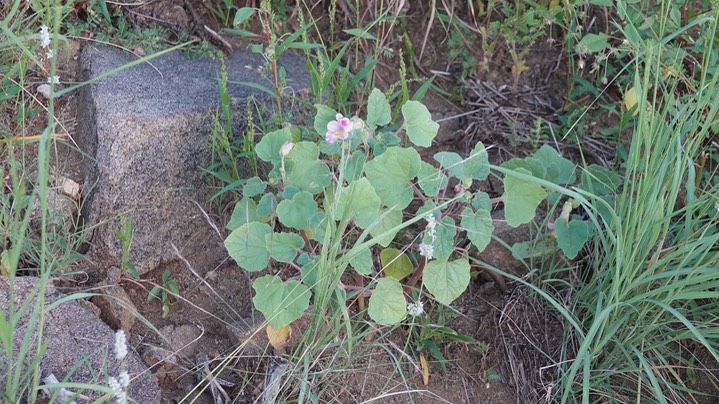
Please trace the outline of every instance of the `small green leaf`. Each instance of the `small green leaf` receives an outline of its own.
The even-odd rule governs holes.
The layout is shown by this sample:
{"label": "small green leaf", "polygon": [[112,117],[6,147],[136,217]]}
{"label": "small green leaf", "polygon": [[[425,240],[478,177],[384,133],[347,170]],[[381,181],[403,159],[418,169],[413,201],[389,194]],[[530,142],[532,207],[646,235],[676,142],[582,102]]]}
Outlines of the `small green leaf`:
{"label": "small green leaf", "polygon": [[378,89],[374,88],[369,97],[367,104],[368,113],[366,122],[368,126],[374,129],[378,126],[385,126],[391,121],[391,108],[384,94]]}
{"label": "small green leaf", "polygon": [[396,279],[400,281],[413,272],[413,266],[408,256],[401,251],[393,248],[385,248],[380,253],[380,261],[385,275]]}
{"label": "small green leaf", "polygon": [[248,179],[243,188],[243,197],[253,197],[263,193],[266,187],[266,182],[262,181],[259,177],[253,177]]}
{"label": "small green leaf", "polygon": [[428,163],[422,161],[418,175],[418,184],[426,196],[430,197],[434,197],[438,195],[440,191],[447,187],[448,183],[448,177],[442,172]]}
{"label": "small green leaf", "polygon": [[558,218],[555,223],[555,230],[558,244],[568,259],[574,259],[583,246],[588,241],[591,234],[591,227],[589,222],[580,220],[571,220],[568,224],[565,218]]}
{"label": "small green leaf", "polygon": [[315,104],[317,112],[314,121],[314,126],[315,130],[321,139],[325,139],[327,131],[327,124],[332,121],[336,119],[337,112],[334,110],[324,105],[319,104]]}
{"label": "small green leaf", "polygon": [[384,204],[388,207],[401,210],[407,207],[414,197],[414,191],[411,185],[410,181],[416,177],[419,172],[421,160],[419,155],[415,149],[411,148],[390,147],[381,155],[368,162],[365,166],[366,176]]}
{"label": "small green leaf", "polygon": [[368,311],[369,316],[375,321],[380,324],[387,325],[393,325],[398,323],[406,317],[407,311],[407,304],[401,284],[395,278],[383,278],[377,281],[377,285],[374,290],[369,300]]}
{"label": "small green leaf", "polygon": [[355,256],[349,260],[349,264],[353,267],[355,271],[363,275],[371,275],[373,266],[372,255],[372,250],[368,248],[362,250]]}
{"label": "small green leaf", "polygon": [[230,230],[234,230],[243,224],[259,220],[256,211],[256,204],[254,200],[244,196],[235,206],[231,217],[226,227]]}
{"label": "small green leaf", "polygon": [[237,10],[233,23],[233,26],[237,26],[241,24],[251,17],[254,13],[255,9],[251,7],[242,7]]}
{"label": "small green leaf", "polygon": [[480,209],[475,212],[472,211],[472,209],[467,207],[462,211],[461,218],[461,225],[467,232],[467,236],[474,246],[481,252],[485,249],[490,242],[494,227],[490,212],[488,210]]}
{"label": "small green leaf", "polygon": [[255,291],[255,296],[253,302],[255,306],[264,316],[273,328],[278,329],[291,323],[301,317],[309,305],[311,293],[306,286],[297,281],[289,281],[285,284],[278,276],[266,275],[254,281],[253,288]]}
{"label": "small green leaf", "polygon": [[[542,200],[546,198],[547,194],[542,187],[533,182],[515,177],[511,175],[507,175],[504,179],[504,184],[505,192],[503,196],[503,200],[505,208],[504,211],[507,222],[511,227],[517,227],[522,224],[527,223],[534,219],[536,213],[536,209]],[[514,171],[521,174],[532,175],[529,171],[523,168],[519,168]]]}
{"label": "small green leaf", "polygon": [[262,197],[258,203],[256,212],[259,217],[266,217],[270,216],[275,213],[276,208],[278,204],[276,197],[272,193],[267,193]]}
{"label": "small green leaf", "polygon": [[156,298],[159,298],[159,296],[162,291],[162,287],[158,285],[156,286],[154,286],[149,293],[147,299],[147,301],[150,301]]}
{"label": "small green leaf", "polygon": [[609,47],[608,41],[609,37],[607,34],[601,33],[597,34],[589,33],[585,35],[577,45],[576,48],[579,53],[598,53],[603,51]]}
{"label": "small green leaf", "polygon": [[428,233],[424,235],[423,242],[427,244],[432,244],[433,248],[433,255],[436,260],[444,261],[448,260],[454,250],[455,244],[455,238],[457,231],[455,220],[448,216],[446,216],[437,222],[435,229],[435,237],[433,241],[432,238]]}
{"label": "small green leaf", "polygon": [[311,193],[305,191],[301,191],[293,196],[292,200],[283,200],[277,207],[278,218],[283,225],[299,230],[307,228],[310,218],[317,210],[317,203],[315,202]]}
{"label": "small green leaf", "polygon": [[465,259],[460,259],[451,262],[434,260],[427,263],[424,270],[424,285],[435,297],[439,301],[444,304],[448,305],[463,293],[469,284],[470,276],[470,267],[469,262]]}
{"label": "small green leaf", "polygon": [[266,247],[265,236],[271,233],[271,229],[269,225],[257,222],[250,222],[243,225],[233,231],[227,238],[224,243],[230,255],[238,264],[242,268],[248,271],[258,271],[263,269],[269,264],[269,253]]}
{"label": "small green leaf", "polygon": [[402,114],[404,118],[404,127],[411,141],[416,145],[422,147],[430,147],[438,131],[440,125],[433,121],[430,113],[424,105],[417,101],[407,101],[402,107]]}
{"label": "small green leaf", "polygon": [[310,237],[316,241],[320,243],[324,243],[325,233],[328,225],[328,221],[326,215],[323,211],[317,211],[311,216],[309,224],[310,232],[311,233]]}
{"label": "small green leaf", "polygon": [[458,154],[453,152],[439,152],[434,155],[434,159],[440,163],[441,167],[445,169],[452,175],[463,181],[471,179],[477,179],[482,180],[486,178],[489,172],[488,154],[482,144],[478,143],[468,158],[464,159]]}
{"label": "small green leaf", "polygon": [[281,147],[287,142],[292,141],[292,136],[290,128],[284,128],[282,129],[265,134],[260,141],[255,147],[256,152],[258,157],[264,161],[273,163],[274,164],[280,162],[281,157],[279,152]]}
{"label": "small green leaf", "polygon": [[304,241],[300,235],[293,233],[280,232],[282,233],[272,233],[265,236],[266,246],[272,258],[280,262],[289,263],[293,261],[297,254],[299,249],[303,248],[305,244]]}

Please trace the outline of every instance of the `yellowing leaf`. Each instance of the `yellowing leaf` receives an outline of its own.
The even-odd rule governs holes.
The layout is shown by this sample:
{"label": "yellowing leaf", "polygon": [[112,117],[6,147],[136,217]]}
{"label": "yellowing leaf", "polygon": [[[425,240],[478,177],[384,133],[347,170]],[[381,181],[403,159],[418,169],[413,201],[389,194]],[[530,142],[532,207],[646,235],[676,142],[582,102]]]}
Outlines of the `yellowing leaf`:
{"label": "yellowing leaf", "polygon": [[429,370],[425,356],[422,354],[420,354],[420,361],[422,369],[423,382],[426,387],[429,383]]}
{"label": "yellowing leaf", "polygon": [[266,330],[267,335],[270,343],[275,349],[281,349],[285,347],[288,343],[291,337],[292,332],[290,327],[286,325],[279,328],[280,329],[275,329],[270,325],[268,323]]}
{"label": "yellowing leaf", "polygon": [[[635,87],[632,87],[626,91],[624,95],[623,101],[625,108],[629,111],[637,105],[638,101],[637,91]],[[638,108],[634,110],[632,115],[635,116],[638,114]]]}

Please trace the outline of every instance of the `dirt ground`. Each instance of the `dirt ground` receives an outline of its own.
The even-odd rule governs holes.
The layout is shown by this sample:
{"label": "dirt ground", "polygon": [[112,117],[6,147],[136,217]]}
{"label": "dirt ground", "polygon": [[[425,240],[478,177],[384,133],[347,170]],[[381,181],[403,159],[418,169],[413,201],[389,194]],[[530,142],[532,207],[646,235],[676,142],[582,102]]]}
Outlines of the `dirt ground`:
{"label": "dirt ground", "polygon": [[[539,370],[550,363],[541,351],[552,354],[562,347],[562,323],[545,311],[538,299],[527,290],[505,279],[480,271],[454,306],[459,313],[445,325],[488,345],[486,351],[480,352],[458,343],[441,346],[442,352],[448,361],[446,373],[436,364],[430,364],[429,384],[425,385],[415,358],[406,358],[401,352],[406,339],[402,329],[382,336],[385,346],[397,346],[393,355],[368,343],[359,359],[331,379],[320,402],[359,403],[379,396],[375,403],[505,403],[542,401],[554,378],[552,369]],[[135,320],[129,341],[158,375],[165,403],[178,402],[197,387],[198,368],[206,354],[210,369],[225,363],[225,369],[219,376],[235,385],[223,388],[232,403],[255,403],[266,384],[265,376],[278,362],[256,328],[251,305],[251,277],[227,258],[209,257],[205,260],[194,258],[194,269],[180,260],[167,264],[144,276],[140,282],[124,278],[119,284],[147,323]],[[565,59],[560,45],[541,43],[528,56],[529,71],[522,75],[516,95],[511,92],[514,84],[507,61],[497,57],[486,69],[474,72],[465,82],[460,104],[431,91],[424,100],[435,120],[441,122],[440,133],[433,148],[421,151],[424,157],[445,150],[467,153],[478,140],[495,148],[491,154],[494,164],[522,154],[540,142],[556,143],[556,139],[532,139],[526,135],[536,119],[554,122],[553,113],[563,105],[567,77]],[[189,2],[155,1],[144,7],[124,7],[125,15],[134,24],[150,26],[154,23],[173,32],[186,29],[207,39],[194,28],[202,22],[219,32],[220,25],[198,0]],[[415,67],[425,76],[431,71],[448,72],[437,81],[443,88],[455,88],[461,66],[447,54],[446,37],[440,25],[434,25],[424,59]],[[164,270],[170,270],[181,292],[182,299],[171,306],[168,317],[163,318],[160,300],[147,301],[148,290],[160,282]],[[507,271],[523,276],[525,268],[503,247],[494,241],[479,258]],[[69,81],[77,77],[77,56],[81,40],[72,40],[60,56],[60,74]],[[56,170],[68,177],[81,179],[79,156],[68,147],[61,146]],[[58,102],[58,118],[70,136],[74,131],[75,95],[69,94]],[[378,82],[387,89],[396,79],[396,68],[388,64],[379,69]],[[81,277],[64,283],[66,291],[88,290],[95,285]],[[510,245],[526,236],[526,231],[505,229],[501,235]],[[256,345],[239,352],[236,347],[255,332]],[[198,404],[215,402],[208,391],[195,396]],[[596,159],[601,160],[610,151],[598,146]],[[401,358],[404,375],[397,374],[395,360]],[[497,196],[492,184],[487,182],[482,190]],[[418,29],[415,46],[421,43],[424,29]],[[105,268],[87,267],[86,272],[103,272]]]}

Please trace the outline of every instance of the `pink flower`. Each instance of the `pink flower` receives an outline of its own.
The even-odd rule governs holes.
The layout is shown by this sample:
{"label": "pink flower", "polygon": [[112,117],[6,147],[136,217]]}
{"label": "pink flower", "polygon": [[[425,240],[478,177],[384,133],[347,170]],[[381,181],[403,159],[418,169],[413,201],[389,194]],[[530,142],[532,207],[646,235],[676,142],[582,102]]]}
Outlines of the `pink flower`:
{"label": "pink flower", "polygon": [[330,121],[327,125],[326,141],[330,143],[334,143],[338,140],[345,140],[349,136],[349,132],[353,129],[353,123],[349,119],[338,113],[336,116],[336,120]]}

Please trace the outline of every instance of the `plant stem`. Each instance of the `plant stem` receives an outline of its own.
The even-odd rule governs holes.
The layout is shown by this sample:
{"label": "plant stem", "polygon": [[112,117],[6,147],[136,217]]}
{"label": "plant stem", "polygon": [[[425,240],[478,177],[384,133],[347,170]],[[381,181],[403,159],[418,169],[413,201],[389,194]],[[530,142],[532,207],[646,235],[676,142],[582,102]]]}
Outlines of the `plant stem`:
{"label": "plant stem", "polygon": [[424,269],[427,261],[426,257],[422,257],[422,259],[417,269],[404,287],[403,289],[405,294],[409,294],[411,288],[415,286],[422,275]]}

